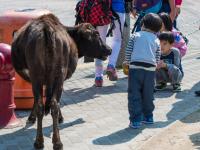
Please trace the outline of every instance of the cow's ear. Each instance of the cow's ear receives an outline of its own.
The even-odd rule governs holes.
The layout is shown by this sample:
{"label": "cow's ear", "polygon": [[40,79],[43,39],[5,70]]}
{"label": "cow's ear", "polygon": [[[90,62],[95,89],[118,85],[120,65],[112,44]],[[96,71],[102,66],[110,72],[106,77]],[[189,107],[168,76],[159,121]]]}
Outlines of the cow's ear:
{"label": "cow's ear", "polygon": [[82,26],[83,29],[88,30],[95,31],[96,30],[94,26],[93,26],[89,23],[83,23]]}

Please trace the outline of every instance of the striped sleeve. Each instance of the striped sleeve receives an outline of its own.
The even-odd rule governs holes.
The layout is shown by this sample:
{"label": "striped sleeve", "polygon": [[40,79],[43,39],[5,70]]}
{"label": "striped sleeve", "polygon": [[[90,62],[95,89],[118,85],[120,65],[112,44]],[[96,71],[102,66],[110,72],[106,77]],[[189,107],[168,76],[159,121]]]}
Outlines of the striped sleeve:
{"label": "striped sleeve", "polygon": [[156,63],[158,64],[160,60],[161,55],[161,51],[160,44],[158,44],[156,52]]}
{"label": "striped sleeve", "polygon": [[128,44],[126,48],[125,55],[125,61],[127,61],[129,63],[131,60],[131,56],[133,52],[134,45],[135,39],[135,35],[132,35],[129,40]]}

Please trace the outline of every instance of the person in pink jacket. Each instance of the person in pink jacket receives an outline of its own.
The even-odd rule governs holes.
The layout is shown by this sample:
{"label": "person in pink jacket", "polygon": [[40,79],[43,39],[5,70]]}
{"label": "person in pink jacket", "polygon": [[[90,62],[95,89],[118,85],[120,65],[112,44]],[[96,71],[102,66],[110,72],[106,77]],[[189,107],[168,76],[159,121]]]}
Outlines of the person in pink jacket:
{"label": "person in pink jacket", "polygon": [[166,13],[160,13],[159,15],[163,22],[163,26],[161,30],[161,32],[164,31],[171,31],[173,33],[175,41],[174,42],[173,47],[177,48],[178,49],[179,49],[181,57],[182,59],[183,55],[184,57],[187,51],[187,46],[186,42],[180,32],[181,31],[179,31],[174,28],[173,29],[173,24],[171,20],[169,15]]}

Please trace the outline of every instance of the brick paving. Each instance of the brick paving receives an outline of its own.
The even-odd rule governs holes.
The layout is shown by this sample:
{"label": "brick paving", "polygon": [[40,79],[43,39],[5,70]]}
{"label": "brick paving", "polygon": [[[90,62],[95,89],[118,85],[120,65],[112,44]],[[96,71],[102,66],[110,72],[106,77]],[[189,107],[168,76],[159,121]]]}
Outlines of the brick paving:
{"label": "brick paving", "polygon": [[[94,64],[80,65],[79,66],[72,78],[64,83],[64,89],[61,102],[62,111],[64,118],[64,123],[60,125],[60,129],[61,139],[64,145],[64,150],[134,150],[139,149],[152,137],[157,135],[167,127],[176,121],[199,109],[200,109],[200,99],[194,96],[194,91],[200,88],[200,71],[198,70],[200,65],[200,54],[199,50],[200,46],[198,41],[200,36],[199,30],[192,34],[189,34],[196,30],[200,24],[199,15],[200,11],[199,8],[200,4],[196,1],[185,0],[184,2],[182,14],[178,19],[181,31],[188,35],[190,41],[188,53],[183,61],[183,66],[185,74],[182,84],[182,92],[178,93],[173,93],[169,90],[155,93],[155,106],[156,106],[154,114],[155,118],[155,124],[135,130],[128,128],[127,93],[127,77],[123,74],[121,70],[118,71],[119,79],[117,82],[112,82],[105,78],[103,88],[96,88],[93,86],[94,78]],[[16,111],[18,117],[22,120],[23,126],[13,129],[0,129],[0,150],[32,150],[36,132],[36,125],[30,126],[26,126],[26,121],[30,111]],[[73,25],[72,8],[74,7],[75,1],[70,0],[64,1],[60,0],[56,1],[50,0],[48,2],[36,0],[35,2],[31,3],[24,0],[17,1],[5,0],[1,0],[1,4],[5,3],[4,5],[0,5],[0,13],[7,9],[23,7],[48,8],[57,15],[66,24]],[[49,115],[43,119],[43,126],[45,150],[52,150],[52,145],[51,141],[52,133],[52,120],[50,115]],[[66,16],[71,19],[65,19]]]}

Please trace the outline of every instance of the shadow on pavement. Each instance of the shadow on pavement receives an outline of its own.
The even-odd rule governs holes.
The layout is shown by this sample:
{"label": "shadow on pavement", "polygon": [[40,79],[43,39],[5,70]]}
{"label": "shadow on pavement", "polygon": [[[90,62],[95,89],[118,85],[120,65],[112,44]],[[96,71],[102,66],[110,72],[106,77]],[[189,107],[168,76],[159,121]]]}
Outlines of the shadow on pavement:
{"label": "shadow on pavement", "polygon": [[196,148],[194,149],[200,150],[200,132],[195,134],[190,135],[190,139]]}
{"label": "shadow on pavement", "polygon": [[[97,98],[101,96],[102,95],[107,95],[115,93],[126,93],[127,91],[127,87],[121,83],[115,83],[117,84],[106,86],[105,86],[98,88],[94,86],[93,86],[86,88],[75,88],[68,90],[63,91],[61,101],[61,107],[64,107],[62,106],[67,105],[79,103],[89,100],[94,100],[94,98]],[[123,86],[124,88],[121,87]]]}
{"label": "shadow on pavement", "polygon": [[[20,137],[20,141],[27,141],[27,139],[28,137],[31,142],[33,145],[35,138],[37,129],[33,128],[29,129],[32,125],[28,124],[26,126],[21,129],[14,132],[13,132],[6,134],[0,136],[2,140],[3,139],[6,139],[10,137],[14,137],[16,138]],[[75,125],[85,123],[85,121],[81,118],[75,120],[73,120],[75,121],[63,123],[59,125],[59,129],[61,130]],[[53,132],[53,128],[51,124],[50,126],[44,127],[43,128],[43,132],[44,136],[51,138],[51,133]]]}
{"label": "shadow on pavement", "polygon": [[[181,122],[189,124],[194,123],[200,123],[200,108],[198,111],[194,112],[185,118],[181,120]],[[196,148],[194,149],[200,150],[200,129],[199,132],[194,134],[189,135],[189,137],[191,141],[192,142],[194,147]]]}
{"label": "shadow on pavement", "polygon": [[138,135],[146,128],[162,128],[168,125],[168,123],[166,122],[155,122],[155,124],[151,125],[142,125],[142,127],[138,129],[133,129],[128,127],[121,130],[115,132],[108,135],[97,138],[92,141],[93,144],[98,145],[113,145],[120,144],[128,142],[133,139]]}
{"label": "shadow on pavement", "polygon": [[[193,94],[191,96],[191,92],[194,93],[195,90],[200,87],[200,82],[199,82],[193,86],[190,90],[185,90],[176,94],[176,96],[175,96],[178,102],[176,102],[173,104],[173,108],[166,114],[168,120],[166,121],[162,121],[156,122],[152,125],[144,125],[142,128],[138,129],[125,128],[105,136],[100,137],[93,140],[93,144],[98,145],[112,145],[124,143],[129,141],[133,139],[139,134],[146,128],[163,128],[167,126],[178,119],[180,119],[183,114],[183,113],[188,106],[187,104],[191,103],[191,99],[192,101],[194,98]],[[160,96],[158,92],[157,94],[157,98],[160,97],[173,95],[173,92],[166,91]],[[197,144],[198,142],[198,146],[200,145],[200,141],[197,142],[193,144]],[[197,120],[200,121],[200,118]],[[185,110],[184,108],[185,106]]]}
{"label": "shadow on pavement", "polygon": [[134,130],[130,128],[127,128],[120,130],[109,135],[105,136],[95,139],[91,142],[93,142],[93,144],[98,145],[113,145],[127,142],[134,138],[140,133],[142,132],[142,129],[136,129]]}

